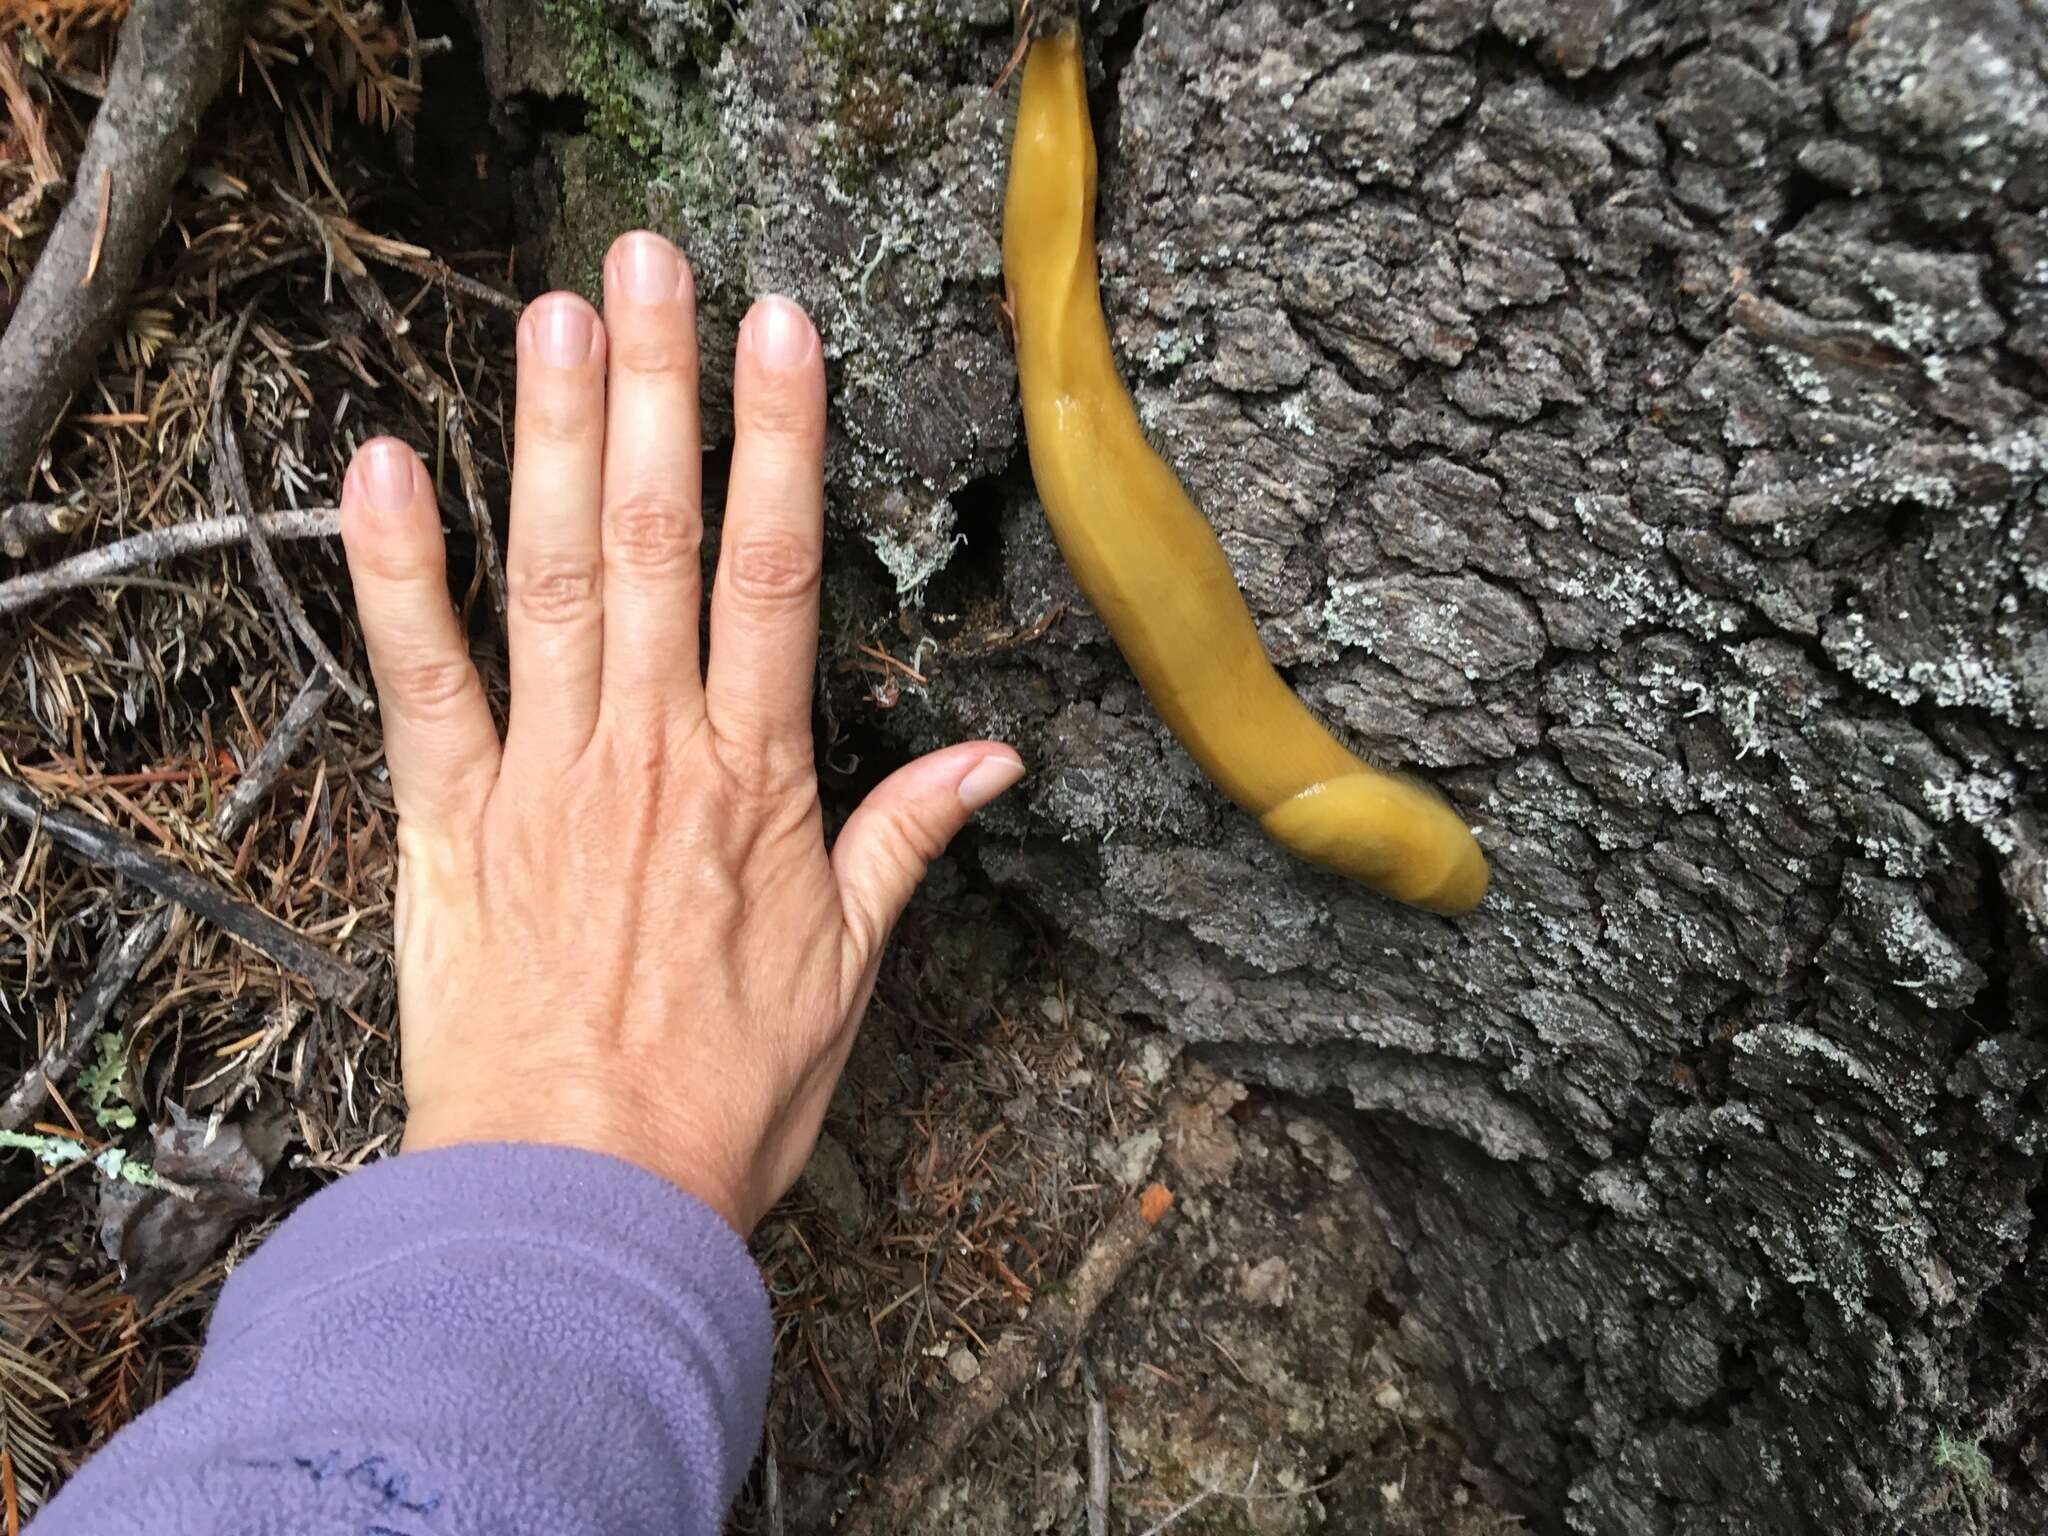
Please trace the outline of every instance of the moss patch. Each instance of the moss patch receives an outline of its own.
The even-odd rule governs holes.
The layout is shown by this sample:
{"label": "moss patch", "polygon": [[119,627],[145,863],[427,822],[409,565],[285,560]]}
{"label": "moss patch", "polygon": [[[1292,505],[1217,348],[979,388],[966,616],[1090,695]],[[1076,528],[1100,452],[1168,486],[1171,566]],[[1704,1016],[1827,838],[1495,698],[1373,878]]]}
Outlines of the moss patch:
{"label": "moss patch", "polygon": [[620,230],[648,223],[684,240],[705,279],[704,259],[728,233],[733,217],[735,158],[721,128],[717,105],[701,71],[718,57],[731,28],[686,7],[648,17],[652,41],[631,29],[598,0],[545,0],[545,9],[569,37],[565,69],[571,87],[589,103],[588,132],[561,143],[557,155],[562,181],[562,213],[551,230],[550,273],[555,282],[595,297],[601,285],[602,260],[611,240]]}
{"label": "moss patch", "polygon": [[545,0],[544,10],[564,28],[570,42],[566,69],[571,86],[589,103],[591,129],[650,159],[661,147],[662,137],[653,109],[663,82],[645,48],[617,24],[600,0]]}
{"label": "moss patch", "polygon": [[[737,159],[726,134],[717,103],[708,87],[694,81],[684,83],[675,94],[649,204],[658,225],[682,239],[696,261],[707,261],[713,251],[724,252],[734,236],[739,196]],[[717,281],[720,274],[700,272],[700,280]]]}
{"label": "moss patch", "polygon": [[978,38],[946,0],[850,0],[813,34],[812,48],[833,67],[834,82],[827,119],[832,131],[830,159],[840,176],[858,185],[896,158],[930,151],[959,105],[952,93],[928,84],[961,76]]}
{"label": "moss patch", "polygon": [[649,163],[607,135],[588,134],[567,138],[556,147],[556,161],[561,179],[561,210],[549,224],[547,258],[550,282],[600,302],[602,293],[602,262],[616,234],[647,222]]}

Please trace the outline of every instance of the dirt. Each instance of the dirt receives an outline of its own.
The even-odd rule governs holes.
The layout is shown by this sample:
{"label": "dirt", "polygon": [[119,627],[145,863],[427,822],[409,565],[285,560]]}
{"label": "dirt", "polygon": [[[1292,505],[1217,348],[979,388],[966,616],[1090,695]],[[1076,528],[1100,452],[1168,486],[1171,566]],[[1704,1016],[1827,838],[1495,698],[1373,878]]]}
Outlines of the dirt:
{"label": "dirt", "polygon": [[1370,1536],[1472,1536],[1521,1528],[1520,1520],[1491,1506],[1468,1475],[1462,1449],[1423,1387],[1394,1362],[1385,1344],[1399,1321],[1383,1292],[1384,1266],[1393,1264],[1354,1156],[1319,1117],[1299,1104],[1253,1096],[1231,1080],[1215,1079],[1201,1124],[1181,1128],[1229,1171],[1201,1195],[1178,1201],[1170,1226],[1125,1282],[1074,1361],[1029,1392],[963,1471],[935,1492],[918,1530],[967,1533],[1080,1530],[1090,1467],[1086,1429],[1091,1399],[1103,1401],[1108,1429],[1110,1530],[1287,1534],[1338,1530]]}
{"label": "dirt", "polygon": [[[1155,1179],[1177,1192],[1174,1207],[1074,1354],[1012,1400],[903,1528],[937,1534],[1084,1530],[1090,1398],[1104,1402],[1110,1434],[1110,1531],[1478,1533],[1512,1528],[1468,1477],[1462,1452],[1427,1390],[1395,1364],[1385,1346],[1399,1319],[1383,1290],[1394,1256],[1356,1157],[1311,1103],[1257,1094],[1188,1058],[1179,1043],[1065,996],[1030,915],[972,887],[962,858],[943,861],[906,923],[810,1170],[756,1239],[777,1305],[779,1344],[767,1457],[733,1517],[737,1532],[827,1531],[932,1416],[941,1416],[1040,1291],[1070,1272],[1112,1206]],[[1194,1104],[1169,1114],[1174,1091]]]}

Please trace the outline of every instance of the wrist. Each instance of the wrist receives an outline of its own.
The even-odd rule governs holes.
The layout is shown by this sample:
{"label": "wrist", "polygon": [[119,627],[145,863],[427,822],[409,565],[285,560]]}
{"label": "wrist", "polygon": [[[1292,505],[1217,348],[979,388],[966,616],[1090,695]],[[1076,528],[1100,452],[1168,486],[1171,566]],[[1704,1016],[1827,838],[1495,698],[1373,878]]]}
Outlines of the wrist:
{"label": "wrist", "polygon": [[719,1166],[719,1159],[702,1153],[675,1136],[649,1135],[644,1123],[634,1128],[609,1126],[593,1114],[568,1117],[546,1127],[523,1121],[508,1123],[498,1116],[476,1112],[447,1113],[430,1106],[410,1109],[400,1149],[401,1155],[455,1146],[486,1143],[529,1144],[572,1148],[614,1158],[652,1172],[720,1217],[744,1241],[760,1215],[744,1192],[747,1183]]}

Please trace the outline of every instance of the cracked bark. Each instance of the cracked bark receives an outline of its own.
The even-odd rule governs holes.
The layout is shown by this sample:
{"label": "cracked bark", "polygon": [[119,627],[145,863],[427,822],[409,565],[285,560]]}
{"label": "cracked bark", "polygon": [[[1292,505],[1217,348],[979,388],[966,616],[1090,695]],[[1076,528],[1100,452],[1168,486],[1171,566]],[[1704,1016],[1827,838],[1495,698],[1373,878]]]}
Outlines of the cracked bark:
{"label": "cracked bark", "polygon": [[[828,719],[864,747],[908,751],[973,732],[1015,740],[1037,771],[978,846],[981,863],[1069,935],[1069,981],[1201,1042],[1233,1071],[1347,1105],[1398,1261],[1405,1346],[1469,1429],[1472,1456],[1548,1530],[1675,1533],[1873,1530],[2040,1529],[2048,1516],[2047,876],[2041,774],[2048,743],[2048,243],[2043,16],[2024,0],[1666,0],[1161,1],[1104,15],[1102,264],[1114,335],[1149,429],[1219,529],[1272,651],[1319,713],[1377,760],[1429,771],[1483,826],[1497,887],[1478,916],[1454,924],[1398,909],[1290,861],[1210,792],[1153,717],[1061,568],[1018,467],[1014,383],[991,306],[1008,103],[985,94],[1009,47],[1006,7],[920,0],[892,24],[873,0],[746,4],[735,29],[692,52],[683,7],[632,0],[650,67],[677,91],[648,185],[599,186],[584,140],[550,138],[536,171],[558,276],[624,216],[650,218],[693,250],[716,357],[752,291],[792,290],[818,313],[835,369]],[[836,662],[871,634],[918,660],[931,685],[883,712]],[[1992,1479],[1979,1488],[1938,1445],[1981,1441]],[[930,581],[900,622],[894,588]]]}

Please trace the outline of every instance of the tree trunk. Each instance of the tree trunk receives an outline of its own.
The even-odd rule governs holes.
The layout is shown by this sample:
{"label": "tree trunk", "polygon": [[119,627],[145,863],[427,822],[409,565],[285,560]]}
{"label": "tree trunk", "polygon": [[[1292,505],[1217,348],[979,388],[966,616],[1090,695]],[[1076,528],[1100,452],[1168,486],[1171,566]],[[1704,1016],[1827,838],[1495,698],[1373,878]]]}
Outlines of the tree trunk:
{"label": "tree trunk", "polygon": [[[830,760],[907,751],[973,731],[1016,741],[1035,776],[979,844],[982,864],[1070,936],[1069,977],[1211,1048],[1234,1072],[1350,1104],[1403,1266],[1404,1339],[1470,1428],[1471,1451],[1544,1528],[1600,1533],[2039,1530],[2048,1522],[2048,1185],[2048,875],[2041,771],[2048,748],[2048,219],[2048,20],[2037,0],[1160,0],[1094,14],[1106,303],[1141,416],[1223,538],[1271,651],[1318,713],[1368,755],[1439,782],[1482,830],[1496,882],[1480,913],[1454,922],[1403,909],[1291,860],[1208,788],[1160,725],[1067,578],[1031,497],[998,298],[998,223],[1010,98],[988,93],[1011,43],[1003,0],[757,0],[736,11],[656,0],[555,0],[568,55],[494,54],[495,88],[515,108],[565,75],[595,105],[578,132],[545,134],[534,168],[536,238],[555,281],[586,284],[611,233],[643,219],[683,240],[707,297],[707,374],[753,292],[791,291],[817,315],[833,362],[835,559],[825,661]],[[523,0],[479,0],[489,36],[516,37]]]}

